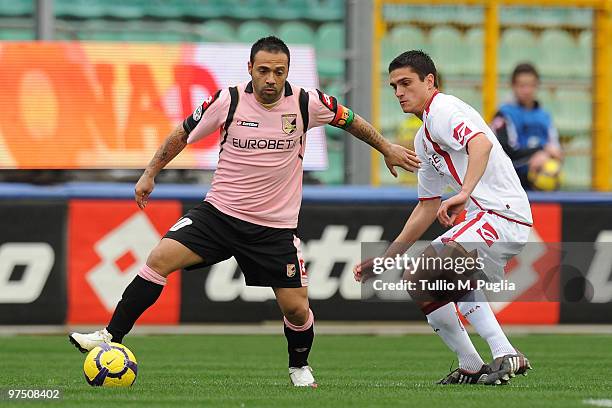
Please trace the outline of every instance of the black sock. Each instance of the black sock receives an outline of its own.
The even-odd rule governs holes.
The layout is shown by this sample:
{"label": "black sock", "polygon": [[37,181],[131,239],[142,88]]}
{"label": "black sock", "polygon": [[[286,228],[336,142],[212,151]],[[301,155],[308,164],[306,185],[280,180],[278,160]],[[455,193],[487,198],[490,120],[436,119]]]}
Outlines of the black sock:
{"label": "black sock", "polygon": [[308,361],[307,361],[312,345],[314,338],[314,323],[307,330],[301,331],[295,331],[291,329],[285,324],[284,328],[284,332],[287,339],[289,358],[289,367],[302,367],[308,365]]}
{"label": "black sock", "polygon": [[162,292],[163,286],[144,279],[137,275],[124,291],[122,297],[117,306],[107,327],[107,331],[113,335],[112,341],[119,343],[123,342],[123,337],[131,330],[137,320],[144,311],[156,302]]}

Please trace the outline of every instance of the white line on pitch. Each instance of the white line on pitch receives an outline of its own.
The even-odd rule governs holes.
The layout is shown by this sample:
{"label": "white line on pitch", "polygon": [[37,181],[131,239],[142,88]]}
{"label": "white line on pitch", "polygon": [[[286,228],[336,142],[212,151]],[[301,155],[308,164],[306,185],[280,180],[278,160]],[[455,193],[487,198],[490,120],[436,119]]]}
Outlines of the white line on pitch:
{"label": "white line on pitch", "polygon": [[599,407],[612,407],[612,399],[587,399],[583,400],[583,404],[591,405]]}

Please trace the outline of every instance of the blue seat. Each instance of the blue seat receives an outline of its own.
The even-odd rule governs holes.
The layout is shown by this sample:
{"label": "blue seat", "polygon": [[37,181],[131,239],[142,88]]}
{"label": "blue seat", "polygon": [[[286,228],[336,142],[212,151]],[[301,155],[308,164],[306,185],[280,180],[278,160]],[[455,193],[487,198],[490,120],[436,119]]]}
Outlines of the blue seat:
{"label": "blue seat", "polygon": [[592,119],[592,100],[590,94],[585,90],[568,90],[561,89],[557,93],[560,106],[558,114],[553,118],[558,125],[560,131],[572,134],[584,134],[590,131]]}
{"label": "blue seat", "polygon": [[326,23],[321,25],[316,34],[317,68],[321,76],[326,77],[337,77],[343,75],[345,70],[345,32],[344,25],[340,23]]}
{"label": "blue seat", "polygon": [[177,19],[182,17],[187,11],[184,9],[183,4],[180,0],[152,0],[146,1],[146,3],[143,12],[148,16],[163,19]]}
{"label": "blue seat", "polygon": [[417,49],[423,49],[428,47],[428,41],[421,30],[416,27],[408,25],[400,25],[392,28],[382,40],[381,49],[381,56],[382,60],[380,66],[381,73],[386,74],[388,70],[389,63],[396,57],[406,51]]}
{"label": "blue seat", "polygon": [[529,30],[517,28],[513,28],[503,32],[501,36],[498,58],[499,73],[506,76],[511,72],[518,63],[527,62],[535,63],[539,59],[535,47],[537,43],[534,35]]}
{"label": "blue seat", "polygon": [[207,42],[231,42],[236,40],[236,35],[234,29],[231,24],[221,20],[210,20],[196,27],[196,31],[200,41]]}
{"label": "blue seat", "polygon": [[465,71],[466,60],[465,56],[467,52],[463,37],[459,31],[451,27],[443,27],[436,27],[430,32],[431,56],[438,69],[446,75],[456,75]]}
{"label": "blue seat", "polygon": [[478,28],[475,28],[468,31],[465,35],[464,42],[466,46],[465,51],[465,57],[463,69],[463,73],[469,76],[480,76],[482,75],[484,60],[483,52],[484,46],[484,35],[482,29]]}
{"label": "blue seat", "polygon": [[105,6],[98,1],[90,0],[54,0],[54,12],[56,16],[67,17],[88,18],[102,18],[105,13]]}
{"label": "blue seat", "polygon": [[35,30],[32,26],[32,28],[0,28],[0,40],[7,41],[29,41],[35,39]]}
{"label": "blue seat", "polygon": [[307,12],[307,6],[303,0],[264,0],[264,4],[266,8],[265,15],[268,18],[284,21],[291,20],[297,20],[303,18]]}
{"label": "blue seat", "polygon": [[332,21],[341,21],[344,17],[345,13],[344,0],[307,0],[307,17],[312,20],[321,22]]}
{"label": "blue seat", "polygon": [[20,16],[33,15],[34,11],[34,0],[0,0],[0,15],[9,16]]}
{"label": "blue seat", "polygon": [[576,59],[574,64],[571,65],[574,67],[574,74],[580,78],[589,78],[592,74],[592,61],[593,39],[591,30],[585,30],[579,35],[576,53]]}
{"label": "blue seat", "polygon": [[231,11],[228,6],[225,0],[188,0],[183,2],[182,13],[183,19],[195,18],[206,19],[213,19],[231,15]]}
{"label": "blue seat", "polygon": [[100,5],[103,5],[103,12],[105,16],[121,19],[141,19],[144,15],[144,5],[142,0],[134,0],[130,1],[120,0],[109,0],[104,2],[100,2]]}
{"label": "blue seat", "polygon": [[540,60],[539,64],[541,68],[543,76],[548,77],[565,77],[574,75],[574,70],[570,68],[576,64],[576,57],[578,53],[578,47],[568,32],[555,29],[550,29],[543,32],[539,41],[539,52]]}
{"label": "blue seat", "polygon": [[380,119],[379,123],[384,133],[385,132],[394,132],[395,130],[404,119],[404,115],[392,88],[384,81],[379,89],[380,97],[379,102],[379,108]]}
{"label": "blue seat", "polygon": [[314,45],[315,41],[315,36],[314,32],[310,26],[305,23],[299,22],[292,22],[287,22],[280,25],[277,31],[278,36],[287,44],[307,44]]}
{"label": "blue seat", "polygon": [[238,41],[251,44],[261,38],[269,36],[274,34],[274,30],[270,25],[263,22],[257,21],[246,21],[241,24],[238,28],[237,37]]}
{"label": "blue seat", "polygon": [[266,13],[268,12],[267,0],[224,0],[225,6],[225,16],[237,19],[252,20],[261,17],[267,17]]}

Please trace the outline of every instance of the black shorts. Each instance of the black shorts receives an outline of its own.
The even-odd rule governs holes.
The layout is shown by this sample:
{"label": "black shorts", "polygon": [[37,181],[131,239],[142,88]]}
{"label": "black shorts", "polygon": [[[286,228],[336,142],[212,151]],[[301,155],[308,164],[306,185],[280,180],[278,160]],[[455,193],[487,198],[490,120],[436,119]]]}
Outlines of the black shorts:
{"label": "black shorts", "polygon": [[189,270],[212,265],[234,256],[243,273],[247,286],[285,287],[290,288],[307,286],[307,277],[304,262],[301,256],[300,241],[297,237],[295,229],[266,227],[241,220],[223,213],[209,203],[205,201],[188,211],[164,236],[179,242],[203,258],[205,262],[185,268]]}

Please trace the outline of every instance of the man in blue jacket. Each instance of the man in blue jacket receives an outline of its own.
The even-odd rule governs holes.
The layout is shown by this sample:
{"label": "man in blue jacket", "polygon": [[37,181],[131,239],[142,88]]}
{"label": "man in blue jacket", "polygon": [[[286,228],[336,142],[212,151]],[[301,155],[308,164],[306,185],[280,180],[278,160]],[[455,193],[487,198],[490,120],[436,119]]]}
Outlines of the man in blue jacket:
{"label": "man in blue jacket", "polygon": [[558,132],[554,126],[550,115],[537,100],[536,96],[540,80],[538,72],[532,64],[522,63],[515,67],[511,77],[511,85],[514,96],[514,100],[501,106],[491,125],[505,151],[511,159],[524,188],[529,189],[533,188],[528,178],[529,171],[536,172],[550,159],[562,160],[563,154],[559,142]]}

